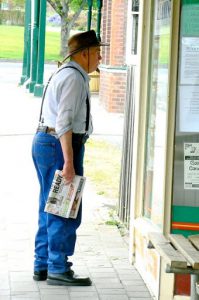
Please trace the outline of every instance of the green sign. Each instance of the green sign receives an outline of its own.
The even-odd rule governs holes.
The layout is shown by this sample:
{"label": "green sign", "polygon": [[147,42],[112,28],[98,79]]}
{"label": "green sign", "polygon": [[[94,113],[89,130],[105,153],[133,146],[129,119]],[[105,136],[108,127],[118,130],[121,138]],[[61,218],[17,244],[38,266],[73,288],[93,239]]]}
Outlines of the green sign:
{"label": "green sign", "polygon": [[191,36],[195,37],[199,36],[199,0],[183,0],[182,2],[182,6],[181,25],[181,35],[184,36]]}

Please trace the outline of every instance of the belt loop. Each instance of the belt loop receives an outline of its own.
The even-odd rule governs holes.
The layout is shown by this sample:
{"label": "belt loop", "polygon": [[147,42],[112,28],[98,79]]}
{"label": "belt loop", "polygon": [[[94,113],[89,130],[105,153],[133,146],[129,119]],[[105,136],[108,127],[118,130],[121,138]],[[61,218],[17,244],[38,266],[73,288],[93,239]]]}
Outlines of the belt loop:
{"label": "belt loop", "polygon": [[48,132],[49,127],[47,126],[39,125],[37,129],[37,132],[49,133]]}

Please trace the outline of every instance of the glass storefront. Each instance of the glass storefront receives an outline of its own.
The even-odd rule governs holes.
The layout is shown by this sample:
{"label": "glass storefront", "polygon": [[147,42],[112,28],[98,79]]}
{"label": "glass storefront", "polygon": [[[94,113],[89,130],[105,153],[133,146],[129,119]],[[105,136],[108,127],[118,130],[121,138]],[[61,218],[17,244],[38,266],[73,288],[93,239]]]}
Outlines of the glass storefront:
{"label": "glass storefront", "polygon": [[152,222],[161,227],[164,213],[163,209],[164,205],[164,190],[165,168],[165,154],[167,130],[168,93],[169,69],[170,46],[171,34],[171,1],[167,0],[155,0],[154,3],[152,36],[151,37],[151,61],[149,77],[150,79],[148,93],[148,116],[146,140],[146,149],[144,183],[144,210],[143,215],[152,220]]}

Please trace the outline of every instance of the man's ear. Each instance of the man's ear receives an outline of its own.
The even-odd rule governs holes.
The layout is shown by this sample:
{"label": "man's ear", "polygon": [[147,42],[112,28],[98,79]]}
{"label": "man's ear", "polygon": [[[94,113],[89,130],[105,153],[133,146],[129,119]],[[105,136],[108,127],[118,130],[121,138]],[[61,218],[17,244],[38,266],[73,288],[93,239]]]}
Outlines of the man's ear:
{"label": "man's ear", "polygon": [[82,50],[82,55],[84,59],[88,57],[88,49],[87,48]]}

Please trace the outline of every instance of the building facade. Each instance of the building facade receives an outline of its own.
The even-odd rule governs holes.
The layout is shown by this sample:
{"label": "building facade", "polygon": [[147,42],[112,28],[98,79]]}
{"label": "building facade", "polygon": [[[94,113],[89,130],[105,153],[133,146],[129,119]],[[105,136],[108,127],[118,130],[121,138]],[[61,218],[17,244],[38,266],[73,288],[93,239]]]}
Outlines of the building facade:
{"label": "building facade", "polygon": [[[110,37],[111,47],[103,53],[104,58],[101,70],[100,97],[108,111],[117,111],[119,99],[113,94],[120,95],[120,89],[124,87],[125,91],[124,111],[128,118],[125,129],[127,141],[123,150],[126,156],[123,162],[127,160],[132,166],[129,170],[123,173],[123,179],[126,183],[122,189],[129,191],[125,197],[129,198],[130,261],[134,263],[157,300],[190,299],[190,275],[177,275],[165,273],[166,262],[159,257],[158,251],[147,249],[149,232],[160,232],[167,237],[169,233],[179,233],[185,236],[199,233],[199,170],[198,166],[199,140],[199,99],[198,95],[199,79],[199,0],[170,0],[110,1],[104,1],[103,32],[102,36]],[[127,112],[131,107],[131,113]],[[131,126],[128,125],[131,120]]]}

